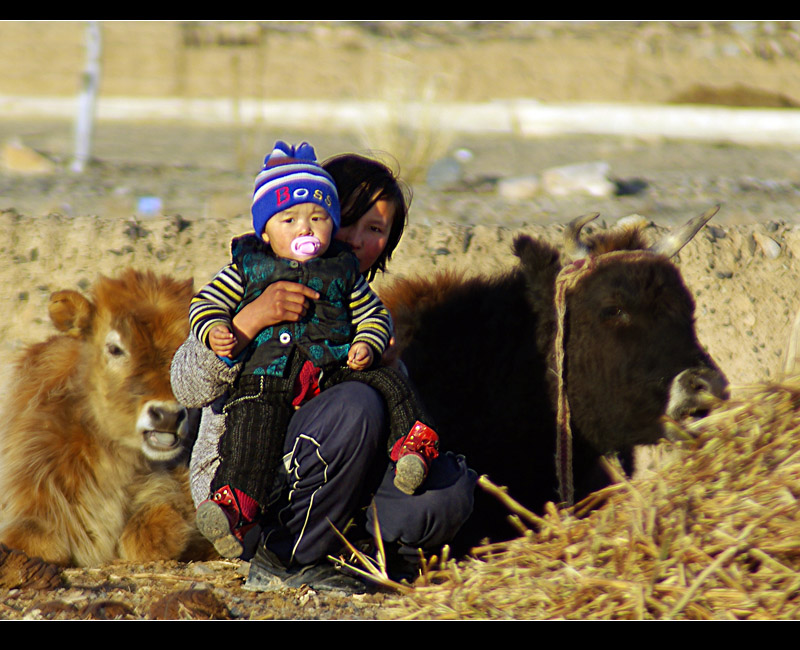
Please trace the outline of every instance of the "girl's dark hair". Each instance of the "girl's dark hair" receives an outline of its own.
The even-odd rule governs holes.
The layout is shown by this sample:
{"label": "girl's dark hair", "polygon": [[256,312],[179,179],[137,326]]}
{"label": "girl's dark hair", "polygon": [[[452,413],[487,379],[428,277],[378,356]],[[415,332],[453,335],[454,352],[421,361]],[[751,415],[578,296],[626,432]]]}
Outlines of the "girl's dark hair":
{"label": "girl's dark hair", "polygon": [[371,281],[379,271],[383,272],[404,231],[408,216],[408,208],[412,197],[410,188],[395,175],[393,171],[381,162],[358,154],[348,153],[333,157],[322,163],[322,167],[331,175],[337,187],[341,209],[341,226],[346,227],[354,224],[362,217],[380,200],[388,201],[394,208],[393,217],[386,247],[367,273],[367,280]]}

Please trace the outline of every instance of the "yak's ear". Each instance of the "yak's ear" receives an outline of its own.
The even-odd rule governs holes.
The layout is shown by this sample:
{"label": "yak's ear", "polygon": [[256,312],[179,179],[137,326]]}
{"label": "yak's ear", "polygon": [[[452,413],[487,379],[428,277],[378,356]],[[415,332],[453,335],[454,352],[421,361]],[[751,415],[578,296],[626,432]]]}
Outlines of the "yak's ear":
{"label": "yak's ear", "polygon": [[550,244],[541,240],[533,238],[527,235],[517,235],[514,239],[512,245],[512,253],[520,259],[522,267],[533,274],[545,271],[547,269],[560,269],[560,255],[557,249]]}
{"label": "yak's ear", "polygon": [[84,295],[72,290],[62,290],[51,294],[48,309],[50,317],[55,327],[59,330],[74,338],[85,338],[91,330],[94,313],[94,306]]}

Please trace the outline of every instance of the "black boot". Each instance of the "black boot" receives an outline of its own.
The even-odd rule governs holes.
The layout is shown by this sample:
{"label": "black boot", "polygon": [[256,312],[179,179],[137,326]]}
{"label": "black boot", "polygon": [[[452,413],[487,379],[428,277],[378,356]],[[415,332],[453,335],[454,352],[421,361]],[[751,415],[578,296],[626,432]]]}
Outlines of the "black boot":
{"label": "black boot", "polygon": [[346,573],[326,560],[322,560],[316,563],[305,565],[292,564],[288,566],[262,543],[250,563],[250,569],[244,588],[251,591],[275,591],[285,588],[298,588],[304,585],[318,591],[340,591],[348,595],[368,593],[366,584],[356,577]]}

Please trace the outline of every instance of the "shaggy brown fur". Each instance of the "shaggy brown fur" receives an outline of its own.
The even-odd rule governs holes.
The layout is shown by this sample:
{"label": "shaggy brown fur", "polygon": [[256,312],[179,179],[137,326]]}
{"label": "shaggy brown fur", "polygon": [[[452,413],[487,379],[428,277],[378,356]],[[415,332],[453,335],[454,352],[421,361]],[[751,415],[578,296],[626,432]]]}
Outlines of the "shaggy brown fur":
{"label": "shaggy brown fur", "polygon": [[60,291],[51,296],[50,315],[60,334],[26,348],[16,362],[3,407],[0,434],[0,542],[52,563],[85,566],[121,559],[143,561],[208,555],[208,547],[200,539],[193,525],[194,509],[188,492],[187,469],[173,463],[183,452],[183,438],[187,431],[187,411],[174,400],[169,381],[169,365],[174,352],[188,333],[188,304],[193,292],[192,280],[182,282],[128,269],[116,279],[101,277],[93,288],[91,300],[74,291]]}
{"label": "shaggy brown fur", "polygon": [[617,230],[596,232],[585,240],[583,243],[589,254],[594,256],[603,254],[608,252],[622,250],[635,250],[647,248],[647,241],[642,231],[642,227],[638,225],[621,228]]}

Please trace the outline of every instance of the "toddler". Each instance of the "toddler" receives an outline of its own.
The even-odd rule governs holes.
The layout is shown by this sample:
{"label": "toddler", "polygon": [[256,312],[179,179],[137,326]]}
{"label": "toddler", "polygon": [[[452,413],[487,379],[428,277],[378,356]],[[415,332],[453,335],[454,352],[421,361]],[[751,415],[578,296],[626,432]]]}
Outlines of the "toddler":
{"label": "toddler", "polygon": [[378,363],[392,336],[391,316],[360,274],[358,259],[346,245],[332,238],[340,224],[338,195],[332,178],[317,164],[314,150],[307,142],[294,147],[278,141],[256,179],[251,211],[254,232],[234,239],[231,245],[232,259],[191,301],[190,322],[195,336],[228,363],[237,341],[232,331],[232,317],[271,284],[282,280],[306,284],[320,295],[300,320],[264,328],[236,360],[244,364],[224,407],[226,430],[220,440],[220,463],[211,486],[213,496],[199,505],[196,518],[199,529],[224,557],[237,557],[242,553],[244,536],[265,509],[276,476],[288,422],[294,410],[323,389],[344,381],[363,381],[380,392],[386,403],[390,420],[389,454],[396,463],[395,487],[411,495],[426,478],[429,464],[438,454],[438,436],[425,422],[430,422],[413,387],[402,373]]}

